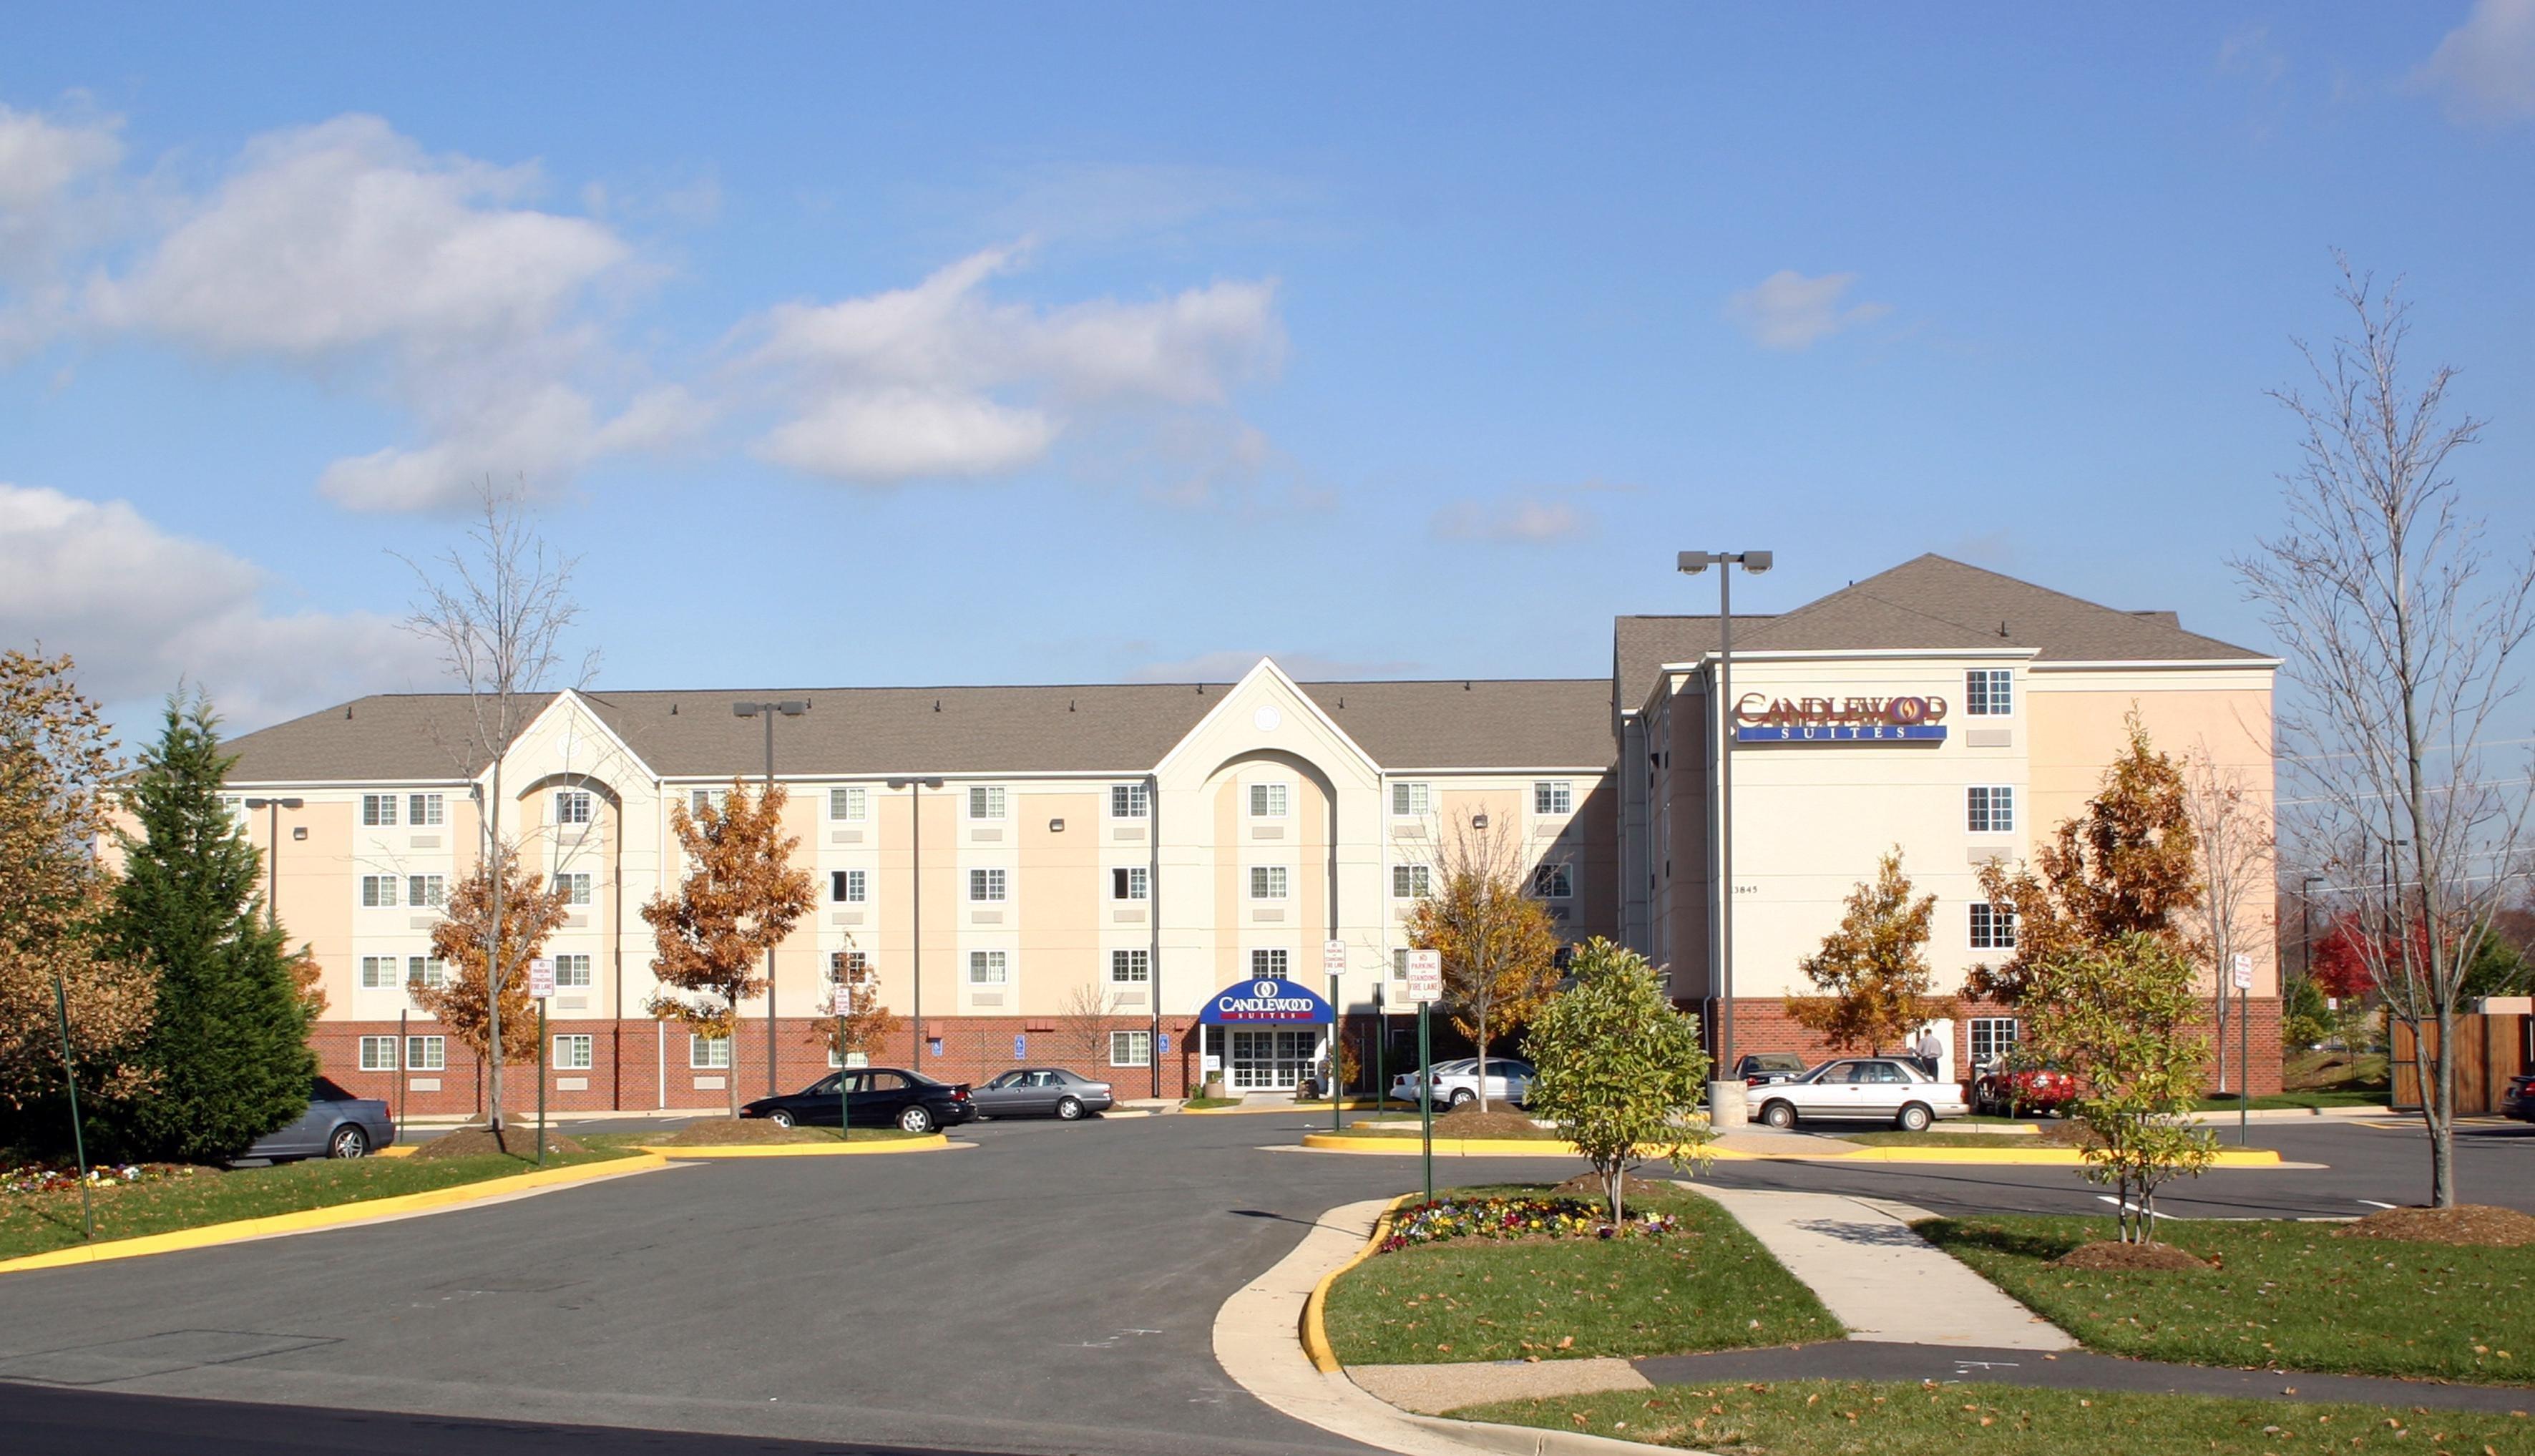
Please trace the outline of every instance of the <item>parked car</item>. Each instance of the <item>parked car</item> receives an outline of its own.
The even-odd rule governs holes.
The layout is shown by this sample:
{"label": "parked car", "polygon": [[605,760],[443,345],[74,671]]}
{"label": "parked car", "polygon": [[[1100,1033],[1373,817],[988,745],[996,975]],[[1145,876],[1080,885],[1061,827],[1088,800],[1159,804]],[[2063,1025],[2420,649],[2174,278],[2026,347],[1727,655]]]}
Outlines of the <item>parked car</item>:
{"label": "parked car", "polygon": [[1959,1085],[1932,1080],[1913,1061],[1899,1058],[1866,1058],[1832,1061],[1797,1079],[1768,1085],[1754,1101],[1752,1118],[1775,1128],[1792,1128],[1800,1120],[1887,1122],[1907,1131],[1925,1130],[1935,1119],[1963,1117],[1968,1110]]}
{"label": "parked car", "polygon": [[1745,1055],[1737,1060],[1736,1074],[1750,1086],[1760,1086],[1800,1078],[1809,1066],[1801,1056],[1791,1053],[1762,1053]]}
{"label": "parked car", "polygon": [[833,1073],[799,1092],[753,1101],[740,1108],[741,1118],[766,1119],[781,1125],[839,1126],[841,1104],[850,1103],[850,1124],[856,1126],[896,1126],[908,1132],[928,1132],[973,1121],[978,1115],[967,1083],[947,1084],[911,1070],[872,1066]]}
{"label": "parked car", "polygon": [[2009,1057],[1993,1063],[1991,1068],[1974,1081],[1971,1097],[1972,1110],[1980,1115],[2018,1116],[2027,1113],[2043,1117],[2063,1112],[2076,1096],[2076,1082],[2072,1075],[2044,1062]]}
{"label": "parked car", "polygon": [[1007,1070],[972,1091],[970,1099],[979,1114],[991,1118],[1049,1116],[1068,1122],[1108,1110],[1113,1104],[1112,1084],[1093,1080],[1068,1069],[1040,1067]]}
{"label": "parked car", "polygon": [[[1444,1107],[1459,1107],[1475,1103],[1479,1098],[1478,1063],[1475,1058],[1435,1062],[1431,1069],[1434,1105]],[[1492,1103],[1519,1105],[1527,1100],[1534,1068],[1520,1060],[1492,1058],[1488,1062],[1487,1095]],[[1413,1104],[1420,1099],[1419,1074],[1412,1069],[1393,1078],[1391,1096]]]}
{"label": "parked car", "polygon": [[2508,1118],[2521,1121],[2535,1122],[2535,1075],[2513,1075],[2508,1079],[2500,1110]]}
{"label": "parked car", "polygon": [[386,1101],[357,1097],[322,1075],[314,1079],[309,1109],[300,1119],[257,1141],[243,1154],[243,1158],[286,1161],[312,1157],[357,1158],[394,1144],[396,1129]]}

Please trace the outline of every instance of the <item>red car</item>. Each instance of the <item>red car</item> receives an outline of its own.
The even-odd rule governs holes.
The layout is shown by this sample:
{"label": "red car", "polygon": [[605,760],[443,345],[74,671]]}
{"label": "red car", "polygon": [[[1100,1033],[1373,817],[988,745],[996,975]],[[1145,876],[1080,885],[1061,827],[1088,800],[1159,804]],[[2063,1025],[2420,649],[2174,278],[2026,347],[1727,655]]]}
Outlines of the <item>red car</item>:
{"label": "red car", "polygon": [[1975,1116],[2046,1116],[2062,1113],[2078,1092],[2074,1078],[2063,1070],[2040,1064],[2001,1063],[1979,1077],[1973,1085],[1972,1109]]}

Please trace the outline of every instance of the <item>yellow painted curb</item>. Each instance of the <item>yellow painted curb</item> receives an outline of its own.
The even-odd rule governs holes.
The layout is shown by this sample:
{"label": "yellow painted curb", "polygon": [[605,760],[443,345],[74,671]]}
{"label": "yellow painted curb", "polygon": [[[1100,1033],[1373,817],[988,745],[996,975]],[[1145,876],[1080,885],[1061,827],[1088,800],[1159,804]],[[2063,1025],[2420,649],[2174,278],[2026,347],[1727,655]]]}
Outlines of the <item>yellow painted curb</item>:
{"label": "yellow painted curb", "polygon": [[1342,1264],[1323,1275],[1307,1298],[1300,1322],[1300,1336],[1306,1354],[1322,1373],[1337,1373],[1343,1368],[1329,1340],[1325,1325],[1325,1307],[1328,1294],[1337,1279],[1372,1256],[1388,1238],[1394,1213],[1403,1205],[1422,1194],[1401,1194],[1390,1203],[1376,1221],[1366,1244]]}
{"label": "yellow painted curb", "polygon": [[664,1158],[638,1155],[572,1167],[543,1170],[441,1188],[222,1223],[70,1247],[0,1261],[0,1274],[144,1256],[346,1225],[391,1216],[448,1209],[524,1191],[666,1167]]}
{"label": "yellow painted curb", "polygon": [[[1785,1161],[1977,1166],[2020,1165],[2073,1168],[2083,1166],[2082,1156],[2074,1149],[1860,1146],[1849,1152],[1760,1152],[1709,1145],[1705,1154],[1724,1161]],[[1586,1156],[1572,1144],[1541,1140],[1437,1138],[1433,1145],[1438,1156]],[[1417,1155],[1421,1142],[1415,1138],[1354,1137],[1313,1132],[1303,1139],[1305,1149],[1363,1154]],[[2283,1162],[2276,1150],[2220,1150],[2210,1166],[2220,1168],[2277,1167]]]}
{"label": "yellow painted curb", "polygon": [[640,1145],[643,1152],[673,1160],[816,1157],[924,1152],[945,1150],[953,1146],[944,1134],[936,1133],[927,1136],[863,1143],[788,1143],[682,1146],[676,1145]]}
{"label": "yellow painted curb", "polygon": [[371,1156],[394,1159],[412,1157],[421,1144],[411,1143],[402,1143],[376,1150]]}
{"label": "yellow painted curb", "polygon": [[[1438,1155],[1484,1156],[1535,1156],[1585,1157],[1575,1145],[1551,1139],[1471,1139],[1438,1137],[1432,1143]],[[1334,1152],[1417,1155],[1422,1148],[1421,1138],[1363,1137],[1318,1132],[1305,1135],[1303,1146],[1310,1149]]]}
{"label": "yellow painted curb", "polygon": [[[1327,1116],[1330,1111],[1329,1104],[1199,1109],[1182,1107],[1179,1111],[1181,1115],[1199,1116],[1251,1115],[1274,1114]],[[1394,1101],[1386,1105],[1367,1100],[1347,1102],[1343,1110],[1350,1112],[1397,1111],[1402,1105]]]}

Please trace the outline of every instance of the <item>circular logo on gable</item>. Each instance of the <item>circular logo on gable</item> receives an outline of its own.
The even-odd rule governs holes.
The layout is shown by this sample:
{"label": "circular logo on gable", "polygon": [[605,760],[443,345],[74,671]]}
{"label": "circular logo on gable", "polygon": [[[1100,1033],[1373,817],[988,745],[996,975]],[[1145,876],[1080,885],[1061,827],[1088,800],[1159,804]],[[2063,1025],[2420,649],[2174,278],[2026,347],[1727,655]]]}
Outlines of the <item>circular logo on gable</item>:
{"label": "circular logo on gable", "polygon": [[1254,715],[1254,723],[1257,729],[1263,732],[1275,731],[1281,725],[1281,714],[1274,705],[1263,705],[1257,709]]}
{"label": "circular logo on gable", "polygon": [[1265,1001],[1277,998],[1281,990],[1276,983],[1268,981],[1254,982],[1251,993],[1254,999]]}

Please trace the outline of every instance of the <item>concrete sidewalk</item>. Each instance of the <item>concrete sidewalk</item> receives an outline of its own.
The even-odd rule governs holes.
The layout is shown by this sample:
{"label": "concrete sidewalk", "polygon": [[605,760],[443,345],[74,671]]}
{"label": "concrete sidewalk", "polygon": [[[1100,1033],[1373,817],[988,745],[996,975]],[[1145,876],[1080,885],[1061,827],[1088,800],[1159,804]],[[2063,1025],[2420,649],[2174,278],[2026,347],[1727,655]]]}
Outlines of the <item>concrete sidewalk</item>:
{"label": "concrete sidewalk", "polygon": [[1908,1225],[1930,1215],[1905,1205],[1839,1194],[1745,1190],[1702,1184],[1697,1190],[1720,1204],[1749,1229],[1796,1277],[1814,1290],[1854,1340],[2052,1352],[2075,1348],[2075,1342],[1956,1260],[1919,1238]]}

